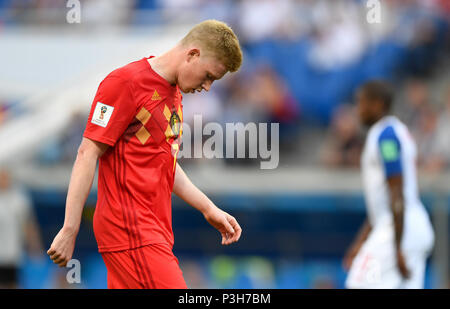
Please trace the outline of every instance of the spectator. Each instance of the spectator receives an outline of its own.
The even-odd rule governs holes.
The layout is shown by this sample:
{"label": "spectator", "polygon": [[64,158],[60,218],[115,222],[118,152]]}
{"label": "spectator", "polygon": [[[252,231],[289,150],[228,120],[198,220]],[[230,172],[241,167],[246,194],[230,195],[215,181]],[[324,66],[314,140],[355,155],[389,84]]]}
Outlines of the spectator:
{"label": "spectator", "polygon": [[329,2],[319,1],[313,8],[312,12],[315,17],[316,30],[313,34],[312,39],[313,45],[309,55],[309,60],[314,67],[324,70],[331,70],[344,67],[353,64],[361,57],[367,46],[366,37],[356,3],[345,1],[337,1]]}
{"label": "spectator", "polygon": [[433,144],[436,138],[436,133],[438,114],[432,106],[426,106],[428,107],[419,114],[419,121],[418,126],[413,134],[417,144],[418,154],[418,165],[421,167],[426,167],[433,154],[432,155]]}
{"label": "spectator", "polygon": [[289,18],[293,10],[293,4],[291,0],[244,0],[239,2],[238,8],[239,16],[239,29],[243,40],[251,43],[261,41],[265,39],[277,37],[281,35],[283,37],[286,33],[287,25],[292,18]]}
{"label": "spectator", "polygon": [[6,108],[5,106],[0,104],[0,127],[6,120],[7,116],[6,112]]}
{"label": "spectator", "polygon": [[448,168],[450,165],[450,137],[449,139],[450,131],[450,84],[446,90],[444,97],[444,104],[442,112],[440,112],[437,119],[436,130],[430,146],[430,154],[428,160],[424,161],[424,166],[425,170],[432,172],[438,172]]}
{"label": "spectator", "polygon": [[13,184],[10,173],[7,169],[0,167],[0,264],[0,288],[18,288],[18,272],[21,266],[21,261],[24,251],[25,244],[32,258],[42,257],[44,253],[38,229],[31,208],[30,202],[23,191]]}
{"label": "spectator", "polygon": [[412,134],[416,137],[421,129],[421,117],[426,111],[430,109],[429,102],[429,91],[428,87],[424,81],[420,79],[413,78],[407,81],[405,89],[406,93],[405,104],[398,104],[396,108],[396,112],[399,116],[411,130]]}
{"label": "spectator", "polygon": [[250,79],[251,85],[249,89],[253,89],[253,91],[247,92],[247,102],[257,108],[265,114],[261,120],[271,123],[279,123],[280,127],[280,145],[282,149],[288,149],[294,145],[293,141],[298,133],[298,126],[300,114],[299,108],[299,104],[291,92],[284,80],[274,71],[270,65],[264,65],[257,69],[252,75]]}
{"label": "spectator", "polygon": [[403,120],[410,130],[416,142],[418,151],[418,162],[419,166],[426,166],[431,154],[433,140],[435,139],[435,134],[437,122],[437,115],[434,107],[431,103],[428,85],[423,80],[414,78],[409,80],[406,84],[406,95],[405,104],[399,104],[396,113]]}
{"label": "spectator", "polygon": [[343,105],[338,108],[333,117],[329,132],[322,149],[320,155],[322,163],[330,167],[358,167],[360,162],[360,156],[363,144],[363,139],[360,133],[359,125],[357,120],[355,106]]}

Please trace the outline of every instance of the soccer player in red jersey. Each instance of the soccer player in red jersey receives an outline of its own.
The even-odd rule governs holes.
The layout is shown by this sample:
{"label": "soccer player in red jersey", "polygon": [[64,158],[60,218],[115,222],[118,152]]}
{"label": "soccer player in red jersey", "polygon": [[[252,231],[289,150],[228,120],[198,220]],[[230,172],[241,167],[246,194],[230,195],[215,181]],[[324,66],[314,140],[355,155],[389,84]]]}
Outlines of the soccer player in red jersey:
{"label": "soccer player in red jersey", "polygon": [[98,195],[93,225],[98,248],[107,267],[107,288],[187,288],[176,258],[172,251],[174,240],[172,228],[171,196],[172,192],[202,213],[207,221],[222,234],[222,245],[228,245],[239,240],[242,230],[235,218],[220,209],[192,183],[176,161],[182,132],[182,96],[180,92],[189,93],[210,89],[213,82],[222,78],[228,71],[233,72],[238,70],[242,62],[242,54],[237,37],[227,25],[219,21],[209,20],[197,25],[173,48],[161,56],[144,58],[112,71],[100,84],[93,102],[85,131],[72,172],[67,197],[64,225],[54,239],[47,253],[53,261],[63,268],[72,257],[83,208],[92,184],[97,163],[99,159]]}

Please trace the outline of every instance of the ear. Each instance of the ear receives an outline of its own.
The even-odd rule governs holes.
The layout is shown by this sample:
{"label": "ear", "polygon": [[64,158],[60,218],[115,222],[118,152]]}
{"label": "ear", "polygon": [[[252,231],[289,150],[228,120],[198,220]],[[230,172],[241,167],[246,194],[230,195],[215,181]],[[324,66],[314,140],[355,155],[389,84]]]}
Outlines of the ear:
{"label": "ear", "polygon": [[191,48],[188,52],[188,62],[195,59],[196,58],[200,56],[200,50],[197,48]]}

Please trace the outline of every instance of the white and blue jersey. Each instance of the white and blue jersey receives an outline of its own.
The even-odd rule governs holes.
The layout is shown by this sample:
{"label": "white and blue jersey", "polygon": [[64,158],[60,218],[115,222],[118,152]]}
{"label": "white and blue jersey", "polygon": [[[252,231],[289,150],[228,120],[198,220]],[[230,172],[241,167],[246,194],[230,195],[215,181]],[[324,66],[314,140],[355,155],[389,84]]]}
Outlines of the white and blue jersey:
{"label": "white and blue jersey", "polygon": [[396,175],[403,175],[404,210],[405,212],[418,207],[423,208],[418,191],[416,165],[417,152],[415,143],[406,126],[394,116],[386,116],[373,125],[368,134],[362,155],[361,164],[364,190],[369,220],[372,226],[376,225],[382,218],[391,217],[391,211],[389,191],[387,178]]}
{"label": "white and blue jersey", "polygon": [[[423,288],[426,260],[433,246],[434,235],[428,215],[420,200],[418,191],[416,165],[416,146],[406,126],[394,116],[386,116],[373,125],[368,133],[361,160],[362,176],[368,219],[372,228],[367,238],[352,263],[346,282],[346,287],[351,288]],[[391,206],[388,178],[397,175],[401,175],[403,180],[404,214],[401,248],[412,276],[408,279],[403,279],[397,268],[395,238],[395,231]]]}

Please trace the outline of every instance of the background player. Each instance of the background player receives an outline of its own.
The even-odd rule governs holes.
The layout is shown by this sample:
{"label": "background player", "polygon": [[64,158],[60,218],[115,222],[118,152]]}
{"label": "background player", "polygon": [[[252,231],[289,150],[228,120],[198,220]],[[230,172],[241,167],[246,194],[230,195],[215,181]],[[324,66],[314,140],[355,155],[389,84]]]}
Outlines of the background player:
{"label": "background player", "polygon": [[380,81],[370,81],[362,86],[357,93],[359,116],[362,123],[370,128],[366,140],[361,161],[362,174],[368,218],[362,227],[354,243],[349,250],[344,260],[344,266],[350,269],[346,282],[347,288],[423,288],[426,262],[434,241],[434,235],[429,218],[419,198],[416,171],[416,146],[405,125],[389,113],[393,96],[388,85]]}
{"label": "background player", "polygon": [[181,124],[183,117],[180,90],[186,93],[204,90],[208,91],[214,81],[220,79],[229,71],[236,72],[242,63],[242,54],[237,37],[227,25],[210,19],[197,25],[175,47],[159,57],[149,57],[131,63],[110,73],[101,83],[93,103],[85,132],[73,169],[67,197],[64,226],[56,236],[47,253],[58,266],[65,266],[72,256],[81,218],[82,210],[92,184],[97,160],[99,159],[99,177],[97,205],[94,217],[94,230],[99,250],[107,267],[109,288],[186,288],[178,262],[172,252],[173,243],[171,197],[172,191],[203,214],[207,221],[222,234],[222,244],[227,245],[240,240],[241,229],[235,218],[218,208],[198,189],[191,182],[176,161],[182,130]]}

